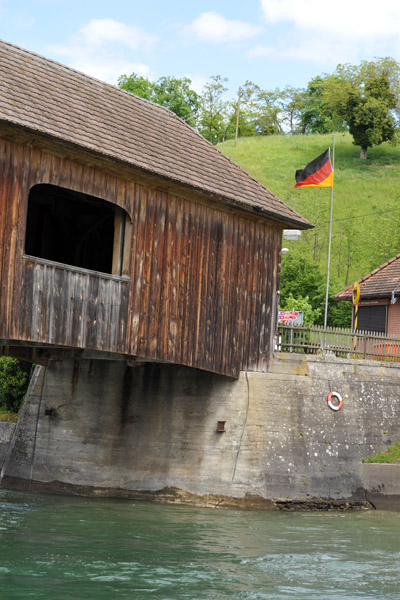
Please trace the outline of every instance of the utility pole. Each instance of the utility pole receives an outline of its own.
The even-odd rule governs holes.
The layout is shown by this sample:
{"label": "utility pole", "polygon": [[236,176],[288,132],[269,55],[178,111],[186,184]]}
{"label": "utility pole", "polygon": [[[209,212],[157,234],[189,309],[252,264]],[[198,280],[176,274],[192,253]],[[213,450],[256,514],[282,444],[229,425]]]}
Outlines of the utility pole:
{"label": "utility pole", "polygon": [[237,145],[238,132],[239,124],[240,107],[241,87],[239,87],[238,95],[237,108],[236,121],[236,125],[235,140],[234,147],[238,146]]}
{"label": "utility pole", "polygon": [[[324,323],[324,328],[328,327],[327,326],[328,301],[329,293],[329,289],[330,267],[331,247],[332,231],[332,223],[333,201],[333,183],[331,189],[330,210],[329,233],[328,251],[327,272],[326,289],[325,300]],[[335,142],[335,135],[333,135],[332,148],[332,160],[331,162],[332,166],[333,171],[334,169],[334,164]]]}

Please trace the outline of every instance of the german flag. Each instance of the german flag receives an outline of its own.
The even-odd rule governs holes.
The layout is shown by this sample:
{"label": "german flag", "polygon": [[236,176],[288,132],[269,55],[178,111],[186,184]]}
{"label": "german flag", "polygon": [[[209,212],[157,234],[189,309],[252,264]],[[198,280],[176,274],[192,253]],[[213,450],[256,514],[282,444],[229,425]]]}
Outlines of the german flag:
{"label": "german flag", "polygon": [[295,175],[296,183],[294,187],[333,187],[333,171],[330,159],[330,149],[328,148],[325,152],[312,161],[302,170],[297,170]]}

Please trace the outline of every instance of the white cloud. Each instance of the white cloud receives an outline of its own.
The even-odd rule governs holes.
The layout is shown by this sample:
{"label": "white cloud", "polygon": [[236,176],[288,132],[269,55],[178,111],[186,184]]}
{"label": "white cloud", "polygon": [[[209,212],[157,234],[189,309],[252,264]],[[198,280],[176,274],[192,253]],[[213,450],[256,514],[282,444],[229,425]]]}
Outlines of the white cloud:
{"label": "white cloud", "polygon": [[266,57],[276,60],[281,60],[304,61],[329,67],[335,68],[338,63],[355,61],[359,60],[360,45],[352,42],[337,44],[336,40],[330,38],[326,36],[316,35],[305,37],[291,36],[290,42],[280,45],[275,46],[265,45],[257,45],[247,51],[246,55],[251,58]]}
{"label": "white cloud", "polygon": [[364,59],[371,60],[375,57],[393,56],[398,61],[400,54],[400,44],[398,32],[400,31],[400,3],[396,0],[382,0],[377,4],[371,0],[338,0],[330,6],[326,6],[321,10],[321,0],[260,0],[266,22],[274,29],[282,32],[277,43],[273,47],[270,43],[257,45],[247,51],[247,56],[251,58],[264,57],[280,60],[302,61],[322,65],[326,68],[335,68],[338,63],[356,63]]}
{"label": "white cloud", "polygon": [[149,67],[136,56],[139,52],[149,50],[155,43],[157,38],[138,27],[130,26],[123,23],[106,18],[107,19],[93,19],[76,33],[69,44],[59,44],[47,46],[47,50],[53,57],[63,61],[70,66],[87,74],[107,82],[115,84],[120,74],[130,74],[134,72],[148,77],[150,71]]}
{"label": "white cloud", "polygon": [[188,38],[207,43],[225,43],[236,42],[255,37],[263,31],[262,27],[253,25],[239,20],[230,20],[215,12],[204,12],[190,24],[183,27],[182,32]]}
{"label": "white cloud", "polygon": [[114,21],[108,17],[103,19],[93,19],[86,25],[80,29],[78,33],[82,38],[85,44],[89,46],[96,46],[101,45],[106,42],[120,42],[132,49],[137,49],[140,47],[149,48],[155,43],[156,37],[147,33],[141,28],[133,26],[129,26],[121,22]]}
{"label": "white cloud", "polygon": [[330,5],[326,4],[322,7],[320,0],[261,0],[261,5],[267,22],[273,24],[281,22],[288,22],[293,24],[301,30],[321,32],[340,38],[356,39],[398,37],[400,29],[400,3],[396,0],[381,0],[377,3],[370,0],[336,0]]}

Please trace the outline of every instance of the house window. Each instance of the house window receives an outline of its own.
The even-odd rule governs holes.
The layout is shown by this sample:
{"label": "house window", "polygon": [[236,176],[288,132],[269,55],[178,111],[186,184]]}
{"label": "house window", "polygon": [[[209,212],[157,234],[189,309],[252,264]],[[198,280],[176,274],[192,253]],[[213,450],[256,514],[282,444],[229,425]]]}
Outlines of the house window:
{"label": "house window", "polygon": [[126,228],[130,222],[125,212],[117,206],[98,198],[56,186],[44,184],[39,184],[31,188],[29,196],[25,245],[25,254],[65,264],[110,274],[127,275],[128,266],[124,262],[128,253],[123,251],[127,244]]}
{"label": "house window", "polygon": [[[358,310],[358,331],[365,331],[381,333],[386,333],[387,311],[387,305],[376,305],[374,306],[360,306]],[[353,320],[354,318],[354,308],[353,310]]]}

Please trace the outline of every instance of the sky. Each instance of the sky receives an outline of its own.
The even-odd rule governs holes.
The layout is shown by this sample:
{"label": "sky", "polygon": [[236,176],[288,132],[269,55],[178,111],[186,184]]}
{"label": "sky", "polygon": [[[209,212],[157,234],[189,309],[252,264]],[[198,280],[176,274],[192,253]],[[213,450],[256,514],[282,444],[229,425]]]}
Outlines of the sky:
{"label": "sky", "polygon": [[120,75],[134,72],[154,80],[162,76],[190,77],[193,89],[200,93],[209,76],[218,75],[228,78],[226,85],[231,95],[235,95],[240,85],[249,79],[266,91],[289,86],[305,87],[314,76],[333,72],[339,63],[359,64],[363,60],[372,60],[377,57],[391,57],[400,62],[400,0],[338,0],[328,3],[317,0],[200,0],[194,3],[189,0],[29,0],[0,0],[0,38],[60,62],[111,84],[116,84]]}

